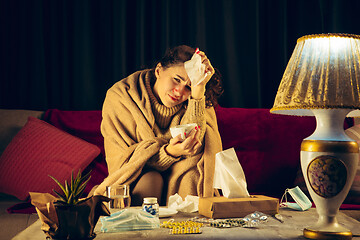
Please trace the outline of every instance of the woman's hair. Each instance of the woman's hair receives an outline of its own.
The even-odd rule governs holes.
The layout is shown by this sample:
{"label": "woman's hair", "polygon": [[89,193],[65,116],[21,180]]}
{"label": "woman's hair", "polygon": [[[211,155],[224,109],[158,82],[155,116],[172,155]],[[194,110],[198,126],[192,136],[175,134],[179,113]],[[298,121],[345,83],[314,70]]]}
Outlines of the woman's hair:
{"label": "woman's hair", "polygon": [[[181,45],[167,50],[165,54],[159,63],[166,69],[175,65],[183,63],[191,59],[191,58],[195,52],[194,48],[185,45]],[[205,97],[206,107],[210,107],[212,106],[216,107],[218,104],[218,99],[223,92],[222,84],[221,79],[222,78],[220,72],[214,68],[215,72],[209,81],[206,85]]]}

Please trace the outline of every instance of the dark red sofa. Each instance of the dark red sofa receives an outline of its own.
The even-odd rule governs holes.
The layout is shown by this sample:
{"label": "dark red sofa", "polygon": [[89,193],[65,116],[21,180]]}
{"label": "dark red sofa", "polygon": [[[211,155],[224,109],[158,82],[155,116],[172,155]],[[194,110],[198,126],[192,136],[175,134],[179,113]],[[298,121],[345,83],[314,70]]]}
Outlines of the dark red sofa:
{"label": "dark red sofa", "polygon": [[[301,173],[299,172],[300,160],[300,145],[302,140],[313,132],[315,128],[315,118],[311,117],[300,117],[271,114],[268,109],[223,108],[219,106],[216,110],[218,121],[219,131],[222,138],[223,150],[234,147],[238,158],[244,170],[250,194],[262,194],[279,198],[284,192],[286,188],[294,187],[297,183],[301,182]],[[99,147],[101,153],[87,167],[85,171],[92,170],[92,177],[87,187],[86,192],[88,193],[92,187],[100,183],[107,175],[107,168],[104,155],[103,139],[100,132],[101,115],[101,111],[63,111],[55,109],[48,109],[41,118],[56,127]],[[348,202],[344,201],[343,208],[360,209],[360,203]],[[344,124],[345,128],[351,127],[354,123],[352,118],[347,118]],[[11,212],[21,211],[23,207],[18,205],[8,210]]]}

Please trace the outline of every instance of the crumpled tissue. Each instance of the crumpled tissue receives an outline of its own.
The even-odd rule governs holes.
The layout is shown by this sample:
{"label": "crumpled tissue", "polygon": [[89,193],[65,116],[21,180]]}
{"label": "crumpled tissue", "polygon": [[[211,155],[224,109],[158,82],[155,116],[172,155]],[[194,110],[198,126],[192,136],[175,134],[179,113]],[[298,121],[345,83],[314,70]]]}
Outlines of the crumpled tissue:
{"label": "crumpled tissue", "polygon": [[231,148],[220,152],[215,155],[215,167],[214,180],[213,187],[217,189],[221,189],[224,196],[228,198],[233,198],[250,197],[247,189],[247,185],[245,175],[243,170],[238,159],[234,148]]}
{"label": "crumpled tissue", "polygon": [[212,74],[206,71],[205,67],[206,68],[205,64],[203,64],[201,60],[201,56],[198,54],[199,50],[198,47],[190,60],[185,62],[184,64],[185,70],[191,82],[192,86],[195,86],[204,81],[208,74]]}
{"label": "crumpled tissue", "polygon": [[169,209],[173,209],[177,211],[184,212],[197,212],[199,208],[199,197],[191,195],[186,196],[184,201],[182,198],[179,194],[175,194],[169,197],[168,206]]}
{"label": "crumpled tissue", "polygon": [[127,231],[146,230],[158,228],[160,227],[160,222],[159,218],[141,209],[126,208],[126,209],[121,210],[111,214],[109,217],[104,217],[100,219],[102,224],[101,231],[104,232],[116,232]]}

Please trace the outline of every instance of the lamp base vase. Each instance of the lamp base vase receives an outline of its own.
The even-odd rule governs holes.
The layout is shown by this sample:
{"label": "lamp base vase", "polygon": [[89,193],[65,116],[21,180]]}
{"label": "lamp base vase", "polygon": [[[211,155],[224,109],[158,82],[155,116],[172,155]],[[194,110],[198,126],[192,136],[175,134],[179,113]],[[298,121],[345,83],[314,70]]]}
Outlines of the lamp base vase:
{"label": "lamp base vase", "polygon": [[355,176],[359,159],[359,145],[345,133],[343,126],[345,117],[351,110],[347,109],[313,109],[312,111],[316,118],[317,126],[313,134],[302,141],[301,148],[301,167],[307,188],[313,201],[316,206],[316,210],[319,216],[318,221],[314,226],[306,227],[303,232],[304,237],[311,239],[352,239],[352,232],[339,224],[336,218],[340,207],[349,192]]}
{"label": "lamp base vase", "polygon": [[356,172],[355,172],[359,157],[357,152],[358,148],[357,142],[349,141],[333,141],[311,140],[303,140],[301,148],[301,161],[302,169],[306,184],[311,197],[315,204],[318,215],[319,215],[318,222],[313,226],[305,228],[303,232],[304,237],[311,239],[352,239],[352,234],[350,230],[340,225],[336,218],[339,208],[348,194]]}

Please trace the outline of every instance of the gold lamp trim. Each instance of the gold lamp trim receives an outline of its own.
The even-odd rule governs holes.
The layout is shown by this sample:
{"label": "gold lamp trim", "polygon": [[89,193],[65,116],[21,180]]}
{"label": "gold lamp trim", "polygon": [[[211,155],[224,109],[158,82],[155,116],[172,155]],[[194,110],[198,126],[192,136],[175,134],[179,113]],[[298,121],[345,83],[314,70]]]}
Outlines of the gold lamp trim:
{"label": "gold lamp trim", "polygon": [[310,229],[305,228],[303,231],[303,234],[305,238],[314,239],[319,239],[317,240],[326,239],[331,239],[335,240],[339,239],[344,240],[351,240],[353,236],[352,232],[326,232],[318,231]]}
{"label": "gold lamp trim", "polygon": [[314,152],[327,152],[348,153],[359,153],[359,147],[357,142],[355,141],[333,141],[313,140],[303,140],[301,144],[301,151]]}
{"label": "gold lamp trim", "polygon": [[354,105],[350,106],[337,105],[329,106],[314,106],[301,105],[297,106],[290,106],[274,107],[270,109],[270,112],[274,112],[275,113],[277,111],[291,110],[306,109],[306,110],[317,109],[355,109],[359,109],[359,107]]}
{"label": "gold lamp trim", "polygon": [[317,38],[321,38],[336,37],[349,38],[360,39],[360,35],[351,34],[343,33],[325,33],[321,34],[316,34],[306,35],[299,38],[298,38],[297,42],[300,42],[308,39]]}

